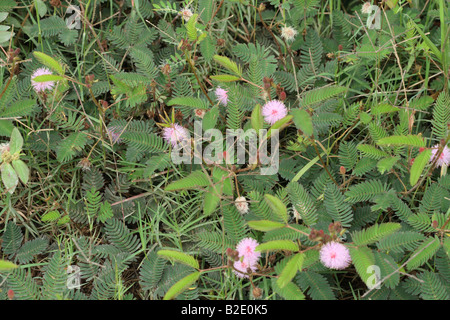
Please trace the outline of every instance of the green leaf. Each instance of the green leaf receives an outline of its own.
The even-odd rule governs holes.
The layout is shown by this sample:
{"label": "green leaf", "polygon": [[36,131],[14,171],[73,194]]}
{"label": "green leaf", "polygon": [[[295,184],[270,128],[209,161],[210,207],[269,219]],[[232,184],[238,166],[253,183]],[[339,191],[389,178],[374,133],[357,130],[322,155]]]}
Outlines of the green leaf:
{"label": "green leaf", "polygon": [[426,149],[418,155],[415,159],[413,164],[411,167],[410,178],[410,182],[411,186],[414,186],[418,181],[425,167],[428,163],[431,157],[432,152],[431,149]]}
{"label": "green leaf", "polygon": [[382,174],[391,170],[396,163],[400,160],[400,157],[398,156],[394,156],[396,157],[390,157],[384,158],[378,161],[377,166],[378,171]]}
{"label": "green leaf", "polygon": [[399,108],[388,104],[381,104],[379,105],[373,106],[371,109],[371,113],[374,115],[378,115],[382,114],[395,112],[400,110]]}
{"label": "green leaf", "polygon": [[[0,117],[6,117],[4,118],[13,117],[19,117],[28,116],[32,114],[36,109],[38,109],[36,101],[33,99],[23,99],[25,100],[20,100],[15,102],[7,108],[3,110],[0,114]],[[5,131],[1,129],[6,129],[1,122],[0,127],[4,128],[0,129],[0,135],[5,135],[1,133]],[[13,129],[12,127],[11,130]]]}
{"label": "green leaf", "polygon": [[182,252],[177,251],[173,250],[159,250],[157,254],[164,257],[168,259],[172,259],[192,267],[196,269],[199,269],[199,264],[197,260],[193,257]]}
{"label": "green leaf", "polygon": [[41,18],[44,17],[47,12],[47,7],[45,3],[41,0],[35,0],[36,10]]}
{"label": "green leaf", "polygon": [[285,227],[285,224],[284,224],[277,222],[266,220],[256,220],[254,221],[249,221],[246,223],[250,226],[249,227],[256,230],[265,232]]}
{"label": "green leaf", "polygon": [[279,295],[285,299],[288,300],[304,300],[305,298],[304,294],[302,292],[297,285],[296,286],[293,282],[289,282],[285,287],[281,288],[279,287],[277,282],[275,278],[272,278],[271,281],[273,290]]}
{"label": "green leaf", "polygon": [[8,11],[6,12],[12,11],[15,6],[17,6],[17,2],[13,0],[4,0],[0,1],[0,11]]}
{"label": "green leaf", "polygon": [[190,18],[188,22],[186,23],[186,27],[189,40],[193,42],[197,40],[197,30],[196,26],[198,14],[193,14]]}
{"label": "green leaf", "polygon": [[215,80],[221,82],[233,82],[238,81],[242,78],[236,76],[223,74],[221,75],[213,75],[209,77],[213,80]]}
{"label": "green leaf", "polygon": [[[202,55],[207,62],[210,62],[212,59],[215,53],[216,49],[215,42],[212,38],[213,37],[208,37],[203,41],[201,42],[200,46],[200,50],[202,54]],[[205,35],[207,34],[205,33],[204,33]]]}
{"label": "green leaf", "polygon": [[41,75],[33,78],[33,81],[36,82],[41,82],[56,81],[63,80],[64,78],[64,77],[57,75]]}
{"label": "green leaf", "polygon": [[11,270],[17,268],[18,268],[18,266],[11,262],[4,260],[0,259],[0,271]]}
{"label": "green leaf", "polygon": [[301,130],[304,134],[308,136],[312,136],[313,134],[313,127],[311,115],[306,111],[302,109],[294,109],[290,111],[293,116],[293,120],[297,128]]}
{"label": "green leaf", "polygon": [[38,238],[31,240],[24,243],[18,251],[16,257],[20,264],[26,264],[33,260],[33,259],[36,255],[40,254],[45,251],[48,246],[48,239],[46,238]]}
{"label": "green leaf", "polygon": [[378,241],[395,232],[401,228],[401,225],[398,223],[384,223],[380,224],[376,224],[366,229],[360,231],[356,231],[352,233],[352,238],[354,242],[357,246],[360,246],[374,243]]}
{"label": "green leaf", "polygon": [[281,220],[287,223],[289,218],[287,213],[287,209],[283,202],[279,199],[269,194],[265,194],[264,198],[270,207],[277,216],[281,218]]}
{"label": "green leaf", "polygon": [[197,109],[208,109],[208,103],[204,100],[199,98],[191,97],[176,97],[167,102],[167,105],[170,106],[176,105],[185,106],[191,107]]}
{"label": "green leaf", "polygon": [[202,120],[202,127],[204,131],[206,131],[210,129],[215,128],[216,123],[219,116],[219,108],[216,106],[215,106],[206,112]]}
{"label": "green leaf", "polygon": [[234,72],[234,73],[240,77],[242,77],[242,70],[236,63],[232,61],[227,57],[223,56],[215,55],[214,58],[215,61],[230,71]]}
{"label": "green leaf", "polygon": [[163,299],[165,300],[169,300],[173,299],[185,290],[193,283],[198,280],[199,276],[200,276],[200,272],[195,272],[185,277],[177,282],[168,290]]}
{"label": "green leaf", "polygon": [[216,184],[216,190],[218,190],[218,192],[222,192],[226,195],[231,196],[233,196],[233,186],[234,186],[232,178],[229,176],[229,172],[226,171],[218,167],[214,167],[212,171],[212,176],[214,184]]}
{"label": "green leaf", "polygon": [[1,167],[1,174],[2,180],[6,188],[11,195],[14,191],[17,186],[18,182],[18,177],[15,171],[12,166],[8,163],[4,163]]}
{"label": "green leaf", "polygon": [[301,106],[303,107],[312,105],[329,99],[337,95],[338,95],[348,91],[347,87],[339,86],[331,86],[327,87],[323,87],[316,89],[308,91],[304,94],[302,99],[301,102]]}
{"label": "green leaf", "polygon": [[40,62],[51,69],[56,72],[60,75],[64,75],[64,70],[60,63],[59,64],[56,60],[49,56],[43,53],[38,51],[34,51],[33,54],[37,59]]}
{"label": "green leaf", "polygon": [[[309,289],[306,293],[314,300],[336,300],[333,290],[328,281],[326,277],[320,274],[316,273],[312,271],[303,271],[295,276],[295,281],[304,292],[309,288]],[[310,250],[306,252],[311,252]],[[317,252],[316,250],[312,252]]]}
{"label": "green leaf", "polygon": [[171,191],[183,189],[190,189],[200,187],[205,187],[210,185],[210,181],[206,175],[203,171],[197,170],[198,171],[193,171],[190,175],[177,181],[171,183],[164,189],[167,191]]}
{"label": "green leaf", "polygon": [[63,216],[61,219],[58,220],[57,225],[63,225],[69,222],[70,220],[70,216],[68,215]]}
{"label": "green leaf", "polygon": [[280,131],[282,130],[290,124],[288,123],[292,120],[293,116],[292,115],[288,115],[282,119],[279,120],[272,125],[268,131],[266,136],[267,138],[267,139],[271,137],[274,132],[276,132],[276,130]]}
{"label": "green leaf", "polygon": [[366,286],[371,275],[368,271],[371,266],[375,265],[375,257],[371,249],[367,247],[363,247],[353,248],[350,247],[349,249],[352,260],[355,267],[360,277],[364,282]]}
{"label": "green leaf", "polygon": [[[10,120],[0,120],[0,135],[3,136],[11,136],[12,132],[14,129],[15,128],[13,124]],[[2,115],[3,117],[3,114]]]}
{"label": "green leaf", "polygon": [[77,131],[79,132],[74,132],[67,136],[63,141],[59,143],[57,150],[57,160],[60,162],[65,162],[71,160],[75,156],[77,152],[81,151],[87,142],[87,135],[83,132]]}
{"label": "green leaf", "polygon": [[420,135],[408,135],[406,136],[393,136],[382,138],[377,141],[377,144],[382,146],[384,145],[403,146],[424,147],[426,146],[425,142],[422,136]]}
{"label": "green leaf", "polygon": [[221,195],[218,190],[222,190],[220,185],[215,185],[215,187],[211,186],[208,189],[205,194],[203,206],[204,213],[205,215],[209,215],[214,212],[220,202],[220,197]]}
{"label": "green leaf", "polygon": [[340,190],[335,184],[330,182],[326,186],[324,197],[324,204],[329,216],[335,221],[340,221],[344,227],[350,227],[353,220],[353,212],[350,204],[346,203],[345,199]]}
{"label": "green leaf", "polygon": [[[8,41],[12,38],[11,37],[15,35],[15,33],[13,32],[8,31],[0,30],[0,43],[3,43]],[[8,29],[11,27],[6,28]]]}
{"label": "green leaf", "polygon": [[0,22],[4,21],[8,16],[10,14],[7,12],[0,12]]}
{"label": "green leaf", "polygon": [[11,154],[15,154],[16,152],[20,152],[22,148],[23,144],[23,139],[18,129],[16,128],[15,127],[12,131],[11,135],[10,146],[10,152]]}
{"label": "green leaf", "polygon": [[275,241],[271,241],[263,243],[259,245],[255,248],[255,251],[276,251],[280,250],[293,251],[299,251],[299,249],[298,245],[294,242],[290,240],[273,240]]}
{"label": "green leaf", "polygon": [[359,114],[361,122],[364,124],[368,124],[372,119],[372,118],[369,114],[365,112],[362,112]]}
{"label": "green leaf", "polygon": [[257,103],[253,110],[251,116],[251,124],[253,129],[259,134],[259,130],[263,129],[264,121],[261,110],[261,105]]}
{"label": "green leaf", "polygon": [[25,184],[27,184],[29,177],[29,169],[25,163],[21,160],[14,160],[13,159],[12,164],[17,174],[21,181]]}
{"label": "green leaf", "polygon": [[430,237],[424,241],[412,254],[410,259],[407,264],[407,269],[412,270],[416,269],[422,265],[432,257],[433,257],[438,250],[440,246],[440,242],[439,238],[435,237]]}
{"label": "green leaf", "polygon": [[357,149],[365,156],[374,159],[379,159],[384,158],[389,156],[390,155],[383,151],[382,151],[371,145],[365,144],[361,144],[357,146]]}
{"label": "green leaf", "polygon": [[349,188],[349,189],[345,194],[346,198],[345,201],[348,202],[353,203],[367,201],[373,201],[373,198],[378,195],[385,194],[387,190],[387,186],[379,180],[371,179],[373,180],[367,180],[358,184],[355,184]]}
{"label": "green leaf", "polygon": [[48,212],[44,214],[41,218],[41,221],[44,222],[50,222],[58,220],[60,217],[60,213],[58,211],[54,210],[49,212]]}
{"label": "green leaf", "polygon": [[288,194],[292,204],[297,211],[300,215],[305,224],[309,226],[314,225],[318,219],[318,215],[314,200],[312,199],[310,195],[300,183],[294,182],[290,182],[286,188]]}
{"label": "green leaf", "polygon": [[304,254],[303,253],[299,253],[299,254],[294,255],[286,264],[282,271],[279,275],[277,282],[280,288],[284,288],[287,284],[291,282],[291,281],[299,270],[301,271],[304,258]]}

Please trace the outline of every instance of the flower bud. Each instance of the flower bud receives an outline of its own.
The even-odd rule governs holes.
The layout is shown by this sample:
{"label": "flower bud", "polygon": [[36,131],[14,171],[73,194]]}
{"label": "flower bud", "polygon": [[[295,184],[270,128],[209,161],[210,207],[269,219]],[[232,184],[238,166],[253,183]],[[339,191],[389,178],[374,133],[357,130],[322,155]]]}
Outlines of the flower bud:
{"label": "flower bud", "polygon": [[95,78],[95,75],[92,74],[90,75],[85,76],[85,83],[88,88],[91,88]]}
{"label": "flower bud", "polygon": [[217,40],[217,45],[218,47],[222,47],[225,46],[225,40],[220,38],[218,39]]}
{"label": "flower bud", "polygon": [[271,85],[273,81],[271,78],[265,77],[264,76],[263,81],[264,89],[266,90],[270,89]]}
{"label": "flower bud", "polygon": [[230,248],[227,248],[226,253],[228,257],[230,257],[233,262],[238,260],[239,258],[239,253],[237,251]]}
{"label": "flower bud", "polygon": [[331,233],[333,233],[335,229],[333,228],[335,228],[335,224],[334,223],[330,223],[328,227],[328,231]]}

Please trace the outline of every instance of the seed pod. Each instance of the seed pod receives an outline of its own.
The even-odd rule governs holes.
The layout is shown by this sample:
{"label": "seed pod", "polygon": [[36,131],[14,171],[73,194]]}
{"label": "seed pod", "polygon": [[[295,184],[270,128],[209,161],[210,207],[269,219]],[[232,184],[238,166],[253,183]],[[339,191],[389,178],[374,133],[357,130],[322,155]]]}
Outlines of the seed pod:
{"label": "seed pod", "polygon": [[260,298],[262,295],[262,291],[263,293],[262,289],[258,288],[259,287],[254,287],[252,293],[253,291],[253,296],[256,298]]}

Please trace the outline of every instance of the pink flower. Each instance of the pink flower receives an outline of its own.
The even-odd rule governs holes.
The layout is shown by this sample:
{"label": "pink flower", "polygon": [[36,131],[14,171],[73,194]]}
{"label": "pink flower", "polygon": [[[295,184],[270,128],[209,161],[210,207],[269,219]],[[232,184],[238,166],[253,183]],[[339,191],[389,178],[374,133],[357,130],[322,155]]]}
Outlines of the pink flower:
{"label": "pink flower", "polygon": [[215,90],[215,94],[217,98],[217,99],[222,105],[226,106],[228,102],[228,98],[227,91],[219,87]]}
{"label": "pink flower", "polygon": [[241,278],[248,278],[248,275],[241,274],[241,272],[246,273],[248,268],[254,273],[257,269],[257,262],[261,255],[261,253],[255,250],[259,243],[255,239],[249,238],[245,238],[240,241],[236,247],[236,250],[238,254],[239,260],[234,262],[234,268],[242,272],[234,271],[237,276]]}
{"label": "pink flower", "polygon": [[163,138],[169,143],[171,143],[174,148],[178,143],[188,139],[189,136],[187,131],[185,128],[178,124],[172,124],[172,126],[170,127],[165,127],[162,134]]}
{"label": "pink flower", "polygon": [[240,258],[243,257],[243,261],[244,261],[252,265],[256,264],[261,255],[260,251],[255,251],[255,249],[259,244],[255,239],[249,238],[245,238],[240,241],[236,247],[236,251],[238,252]]}
{"label": "pink flower", "polygon": [[341,244],[337,242],[330,242],[324,245],[323,245],[320,251],[320,258],[322,263],[327,267],[333,269],[341,270],[346,268],[350,265],[351,261],[350,254],[348,248]]}
{"label": "pink flower", "polygon": [[[449,148],[446,146],[445,146],[436,163],[437,166],[441,166],[441,167],[450,165],[450,148]],[[435,145],[432,149],[432,154],[430,160],[430,162],[433,162],[435,159],[439,149],[439,145]]]}
{"label": "pink flower", "polygon": [[234,262],[234,268],[237,270],[233,270],[236,275],[240,278],[248,278],[250,277],[246,274],[243,273],[248,273],[248,268],[250,268],[252,272],[255,272],[256,270],[256,265],[254,264],[250,264],[244,260],[239,260]]}
{"label": "pink flower", "polygon": [[38,82],[33,81],[34,78],[38,76],[47,75],[51,75],[52,73],[51,71],[46,68],[39,68],[35,70],[35,71],[31,76],[31,83],[33,87],[36,92],[42,92],[46,90],[50,90],[52,89],[54,85],[54,81]]}
{"label": "pink flower", "polygon": [[287,114],[287,109],[283,102],[282,102],[278,100],[274,100],[267,102],[263,107],[262,113],[266,122],[272,125],[273,124],[278,121],[284,118]]}

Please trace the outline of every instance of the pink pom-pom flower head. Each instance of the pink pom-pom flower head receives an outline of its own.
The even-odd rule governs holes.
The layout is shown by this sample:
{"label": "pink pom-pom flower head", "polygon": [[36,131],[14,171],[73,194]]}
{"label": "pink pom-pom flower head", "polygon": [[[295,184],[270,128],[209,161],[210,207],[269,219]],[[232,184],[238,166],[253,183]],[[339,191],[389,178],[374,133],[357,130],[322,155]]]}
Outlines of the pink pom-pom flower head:
{"label": "pink pom-pom flower head", "polygon": [[35,71],[31,76],[31,83],[33,87],[36,92],[42,92],[46,90],[50,90],[52,89],[54,85],[54,81],[38,82],[32,80],[36,77],[44,75],[52,75],[52,72],[46,68],[39,68],[35,70]]}
{"label": "pink pom-pom flower head", "polygon": [[[440,166],[441,167],[450,165],[450,148],[449,148],[446,146],[445,146],[442,152],[439,156],[439,157],[436,161],[436,166]],[[432,149],[432,154],[430,160],[430,162],[433,162],[435,160],[439,150],[439,145],[435,145]]]}
{"label": "pink pom-pom flower head", "polygon": [[236,251],[239,253],[239,257],[243,257],[245,261],[251,262],[249,264],[253,264],[257,262],[261,255],[260,251],[255,251],[256,247],[260,244],[257,241],[251,238],[245,238],[240,241],[236,247]]}
{"label": "pink pom-pom flower head", "polygon": [[228,102],[228,95],[226,94],[229,92],[219,87],[215,90],[215,94],[217,98],[217,99],[222,105],[226,106]]}
{"label": "pink pom-pom flower head", "polygon": [[162,135],[164,139],[174,147],[179,143],[188,139],[189,135],[186,129],[180,125],[175,123],[168,127],[163,128]]}
{"label": "pink pom-pom flower head", "polygon": [[248,274],[247,276],[248,270],[249,267],[251,271],[254,272],[256,271],[256,264],[249,264],[245,259],[243,260],[239,259],[241,260],[235,261],[233,265],[236,270],[233,270],[236,275],[240,278],[249,278]]}
{"label": "pink pom-pom flower head", "polygon": [[324,266],[332,269],[341,270],[346,268],[350,265],[351,261],[350,254],[348,248],[341,244],[337,242],[329,242],[322,246],[320,253],[320,259]]}
{"label": "pink pom-pom flower head", "polygon": [[[255,250],[259,243],[255,239],[249,238],[244,238],[237,244],[236,249],[238,256],[238,260],[234,262],[234,266],[235,270],[234,271],[237,276],[241,278],[248,278],[248,275],[242,273],[247,273],[248,267],[254,273],[257,269],[257,263],[261,255],[261,253]],[[240,271],[238,273],[236,270]]]}
{"label": "pink pom-pom flower head", "polygon": [[286,116],[288,112],[286,107],[283,102],[282,102],[278,100],[273,100],[268,102],[263,106],[262,113],[264,118],[266,122],[272,125],[273,124],[278,121],[282,119]]}

